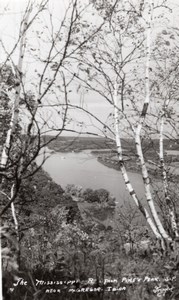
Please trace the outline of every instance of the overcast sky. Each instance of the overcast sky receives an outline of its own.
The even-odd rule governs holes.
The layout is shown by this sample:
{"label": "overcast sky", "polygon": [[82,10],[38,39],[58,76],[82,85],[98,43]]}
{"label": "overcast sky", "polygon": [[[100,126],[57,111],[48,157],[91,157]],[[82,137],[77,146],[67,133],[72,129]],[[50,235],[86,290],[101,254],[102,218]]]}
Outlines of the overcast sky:
{"label": "overcast sky", "polygon": [[[7,51],[10,52],[18,38],[20,21],[23,15],[24,9],[26,7],[28,0],[1,0],[0,3],[0,30],[1,40]],[[79,104],[81,99],[84,97],[85,103],[85,108],[89,109],[93,113],[94,113],[105,122],[108,116],[112,111],[112,109],[108,103],[101,100],[99,96],[94,93],[80,95],[76,93],[74,93],[70,96],[70,100],[74,103]],[[41,32],[43,26],[50,26],[49,16],[48,18],[45,11],[41,16],[39,22],[36,22],[36,28],[33,27],[28,35],[29,43],[31,43],[32,47],[39,47],[39,52],[44,53],[46,45],[44,44],[42,47],[42,40],[40,46],[38,45],[39,41],[36,37],[37,31]],[[54,29],[58,26],[59,21],[63,14],[67,5],[68,0],[49,0],[49,11],[52,12]],[[178,0],[171,0],[170,3],[171,8],[174,8],[172,13],[166,13],[170,21],[172,26],[178,27],[179,19],[179,5]],[[32,81],[34,77],[34,70],[37,66],[40,70],[40,65],[38,66],[35,59],[34,60],[30,57],[27,56],[24,65],[24,69],[29,72],[27,73],[32,75],[32,79],[28,74],[27,83]],[[85,121],[88,125],[92,125],[91,120],[89,117],[85,117],[81,112],[76,112],[72,111],[71,113],[77,121]],[[3,61],[5,57],[4,55],[4,51],[0,45],[0,61]],[[16,53],[13,56],[14,62],[16,63],[18,56]],[[54,113],[53,118],[57,121],[58,116]],[[37,0],[33,2],[36,4],[41,2]],[[93,125],[98,125],[94,121]],[[88,127],[89,129],[92,127]]]}
{"label": "overcast sky", "polygon": [[[6,48],[7,52],[11,51],[18,38],[20,22],[23,16],[25,8],[29,0],[0,0],[0,11],[1,15],[0,24],[0,31],[1,39],[5,48]],[[68,0],[49,0],[48,11],[41,14],[39,22],[36,22],[35,29],[32,25],[32,29],[28,33],[28,41],[32,48],[38,48],[39,53],[42,54],[47,46],[47,44],[42,42],[39,47],[39,41],[37,38],[37,32],[41,32],[44,26],[49,27],[49,33],[51,26],[49,16],[49,11],[52,15],[52,18],[54,29],[58,28],[60,20],[61,20],[67,7]],[[94,93],[85,95],[85,102],[84,107],[94,113],[105,122],[111,108],[108,104],[104,102],[99,100],[99,96]],[[26,84],[31,83],[33,77],[34,80],[34,69],[38,68],[39,71],[41,67],[40,62],[37,67],[37,61],[31,57],[26,53],[26,57],[25,61],[23,65],[24,70],[27,74]],[[92,130],[92,124],[98,126],[95,122],[92,123],[90,118],[80,111],[79,112],[73,110],[72,109],[70,113],[74,119],[78,121],[85,121],[86,125],[90,125],[90,130]],[[73,91],[73,94],[69,95],[71,100],[73,104],[79,104],[82,98],[84,99],[84,94],[80,95]],[[3,62],[6,57],[6,55],[1,45],[0,48],[0,61]],[[18,57],[18,51],[15,51],[12,56],[15,63],[17,63]],[[58,124],[58,114],[53,113],[53,118]],[[35,0],[34,3],[36,4],[41,1]],[[49,111],[47,111],[46,115],[50,116]],[[48,35],[48,30],[46,27],[46,32]],[[78,126],[77,130],[81,130]]]}

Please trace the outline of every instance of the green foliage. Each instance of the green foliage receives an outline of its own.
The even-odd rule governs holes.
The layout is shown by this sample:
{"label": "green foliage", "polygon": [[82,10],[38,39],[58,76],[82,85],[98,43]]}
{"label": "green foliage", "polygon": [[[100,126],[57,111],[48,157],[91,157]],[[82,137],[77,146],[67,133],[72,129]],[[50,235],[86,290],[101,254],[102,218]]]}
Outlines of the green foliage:
{"label": "green foliage", "polygon": [[78,199],[80,198],[82,190],[82,187],[81,186],[77,186],[73,184],[68,184],[65,189],[65,193],[77,198]]}
{"label": "green foliage", "polygon": [[[168,276],[172,274],[178,276],[178,249],[173,256],[163,257],[156,245],[149,255],[137,250],[127,255],[123,251],[125,242],[132,242],[135,244],[146,238],[152,239],[148,234],[146,225],[139,218],[138,214],[130,205],[126,205],[118,211],[116,222],[113,220],[112,226],[100,220],[100,211],[103,215],[102,206],[106,211],[109,206],[110,194],[105,190],[101,189],[95,191],[88,189],[84,192],[73,186],[67,186],[68,194],[59,186],[55,184],[41,168],[38,173],[24,181],[17,200],[17,207],[19,210],[19,218],[20,230],[23,234],[20,240],[20,277],[26,278],[30,282],[30,286],[16,289],[13,296],[20,300],[24,300],[26,294],[28,299],[58,299],[58,295],[49,295],[44,297],[44,289],[40,286],[35,292],[32,282],[35,282],[35,278],[39,278],[49,280],[59,279],[63,280],[74,279],[86,280],[91,277],[102,284],[103,280],[106,278],[116,279],[120,281],[125,274],[137,274],[141,277],[147,274],[152,277],[159,276]],[[148,299],[158,300],[152,292],[153,286],[147,284],[145,285],[129,285],[125,294],[120,296],[125,300]],[[9,242],[3,245],[3,254],[8,266],[7,271],[12,271],[17,277],[19,273],[17,269],[17,256],[13,256],[15,252],[10,245],[14,242]],[[8,290],[12,286],[14,279],[10,276],[8,272],[4,272],[5,278],[8,279]],[[104,295],[103,300],[108,299],[112,300],[117,299],[114,293]],[[178,286],[176,281],[173,293],[173,299],[177,299]],[[63,300],[71,299],[69,294],[61,296]],[[10,235],[17,246],[17,240],[13,234]],[[81,295],[81,299],[88,300],[87,295]],[[99,299],[99,295],[94,294],[92,299]],[[90,196],[94,196],[95,202],[90,202]],[[39,294],[38,298],[34,298],[37,290]],[[73,197],[79,198],[79,201],[73,201]],[[170,299],[168,295],[161,300]],[[83,205],[85,210],[81,211]],[[88,203],[84,198],[89,199]],[[94,206],[96,210],[95,214]]]}
{"label": "green foliage", "polygon": [[5,223],[0,229],[1,241],[1,247],[2,263],[2,267],[5,272],[11,272],[13,275],[18,269],[17,256],[18,248],[18,244],[15,235],[15,233],[9,224]]}
{"label": "green foliage", "polygon": [[[76,137],[70,136],[71,137],[65,136],[60,136],[49,144],[48,146],[49,148],[58,152],[69,152],[73,151],[78,152],[87,149],[104,149],[108,148],[107,149],[111,147],[111,141],[106,140],[105,138],[85,137],[80,136]],[[47,141],[51,139],[51,137],[49,136],[47,136],[43,139]]]}
{"label": "green foliage", "polygon": [[107,190],[103,189],[102,188],[97,190],[93,190],[89,188],[83,192],[83,197],[86,202],[93,203],[95,202],[96,203],[102,204],[104,206],[115,206],[114,198],[112,198]]}

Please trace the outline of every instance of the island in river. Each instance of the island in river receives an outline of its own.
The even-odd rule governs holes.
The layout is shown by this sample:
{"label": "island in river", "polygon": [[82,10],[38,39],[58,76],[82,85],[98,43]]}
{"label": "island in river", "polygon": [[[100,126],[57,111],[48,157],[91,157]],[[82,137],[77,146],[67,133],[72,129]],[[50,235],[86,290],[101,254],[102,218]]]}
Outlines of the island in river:
{"label": "island in river", "polygon": [[[57,152],[78,152],[90,149],[92,153],[96,157],[99,162],[108,167],[113,169],[120,170],[120,167],[117,155],[116,146],[115,141],[104,138],[94,137],[84,137],[80,136],[76,137],[64,136],[60,136],[49,144],[48,148]],[[149,170],[150,174],[157,177],[161,177],[161,174],[159,164],[159,158],[158,154],[159,150],[159,143],[158,139],[149,140],[145,139],[142,142],[143,154]],[[166,164],[170,169],[173,173],[174,177],[179,174],[179,141],[165,139],[164,142],[165,156],[165,160]],[[134,140],[130,139],[122,139],[123,151],[123,156],[125,163],[127,171],[138,173],[140,170],[140,163],[137,157]],[[47,141],[52,137],[47,136],[43,138]]]}

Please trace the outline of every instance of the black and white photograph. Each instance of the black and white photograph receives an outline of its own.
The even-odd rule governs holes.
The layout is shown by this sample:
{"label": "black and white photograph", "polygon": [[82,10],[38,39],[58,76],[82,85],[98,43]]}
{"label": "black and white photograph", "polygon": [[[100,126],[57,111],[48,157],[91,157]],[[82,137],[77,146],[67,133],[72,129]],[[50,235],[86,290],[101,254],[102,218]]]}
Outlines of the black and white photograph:
{"label": "black and white photograph", "polygon": [[0,300],[179,300],[179,0],[0,0],[0,273]]}

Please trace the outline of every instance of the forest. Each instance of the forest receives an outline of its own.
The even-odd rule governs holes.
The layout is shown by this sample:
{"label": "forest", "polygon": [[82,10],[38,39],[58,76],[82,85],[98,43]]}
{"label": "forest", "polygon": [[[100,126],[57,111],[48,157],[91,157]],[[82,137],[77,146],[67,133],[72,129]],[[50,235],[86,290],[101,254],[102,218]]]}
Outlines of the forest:
{"label": "forest", "polygon": [[[115,300],[175,300],[179,299],[179,128],[179,100],[178,96],[179,84],[179,26],[178,22],[179,8],[177,1],[165,0],[58,0],[28,0],[3,2],[0,6],[1,35],[0,44],[1,53],[0,68],[0,219],[0,300],[46,300],[50,299],[75,300],[87,300],[92,299]],[[65,153],[78,154],[89,150],[91,157],[110,170],[114,168],[121,177],[129,198],[119,206],[113,194],[104,187],[96,188],[79,186],[70,182],[66,185],[56,183],[44,167],[50,157],[57,153],[63,153],[62,160],[65,160]],[[138,191],[131,174],[140,174],[143,197]],[[63,177],[62,171],[57,164],[58,172]]]}

